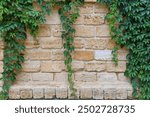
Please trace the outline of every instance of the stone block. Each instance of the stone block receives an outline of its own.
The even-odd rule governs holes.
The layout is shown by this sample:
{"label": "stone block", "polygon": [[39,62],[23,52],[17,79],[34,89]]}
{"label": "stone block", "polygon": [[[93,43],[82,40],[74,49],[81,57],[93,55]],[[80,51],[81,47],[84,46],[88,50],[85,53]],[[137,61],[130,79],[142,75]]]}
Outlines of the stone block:
{"label": "stone block", "polygon": [[105,82],[110,81],[117,81],[117,77],[116,73],[112,73],[102,72],[97,74],[97,79],[100,81],[105,81],[103,82],[107,81]]}
{"label": "stone block", "polygon": [[83,99],[91,99],[92,97],[92,88],[84,87],[83,86],[80,90],[80,98]]}
{"label": "stone block", "polygon": [[31,99],[33,95],[32,94],[32,90],[30,89],[21,89],[20,92],[21,99]]}
{"label": "stone block", "polygon": [[56,94],[56,92],[55,88],[51,88],[53,87],[50,88],[46,88],[45,91],[45,99],[51,99],[55,98]]}
{"label": "stone block", "polygon": [[36,72],[40,71],[40,61],[25,61],[22,66],[23,66],[23,67],[22,71],[27,72]]}
{"label": "stone block", "polygon": [[118,89],[116,92],[116,99],[127,99],[127,90],[125,89]]}
{"label": "stone block", "polygon": [[67,87],[57,87],[56,90],[56,98],[61,99],[66,99],[68,96],[68,91]]}
{"label": "stone block", "polygon": [[96,50],[95,53],[95,59],[98,60],[112,60],[112,51],[110,50]]}
{"label": "stone block", "polygon": [[20,99],[20,89],[16,88],[11,88],[9,91],[9,99]]}
{"label": "stone block", "polygon": [[101,37],[106,37],[110,36],[110,33],[109,26],[105,24],[103,25],[98,26],[100,27],[96,27],[96,36]]}
{"label": "stone block", "polygon": [[32,76],[32,80],[35,81],[53,81],[53,74],[51,73],[32,73],[31,76]]}
{"label": "stone block", "polygon": [[125,76],[124,73],[119,73],[118,76],[118,80],[121,81],[126,82],[130,82],[130,79]]}
{"label": "stone block", "polygon": [[105,100],[112,99],[116,99],[116,89],[110,88],[111,89],[107,88],[105,89],[104,90],[104,98]]}
{"label": "stone block", "polygon": [[51,29],[49,25],[43,24],[44,25],[40,25],[39,30],[38,36],[43,37],[50,37],[51,35]]}
{"label": "stone block", "polygon": [[52,50],[53,51],[51,51],[52,53],[51,57],[52,55],[52,60],[57,61],[61,60],[65,60],[63,52],[63,50]]}
{"label": "stone block", "polygon": [[85,70],[87,71],[91,71],[89,72],[94,71],[102,71],[106,70],[106,62],[102,61],[95,61],[91,62],[86,62],[85,65]]}
{"label": "stone block", "polygon": [[44,90],[41,88],[34,88],[33,91],[33,98],[36,99],[40,99],[44,98]]}
{"label": "stone block", "polygon": [[75,75],[75,81],[80,81],[87,82],[85,81],[89,82],[93,82],[96,81],[96,72],[76,72]]}
{"label": "stone block", "polygon": [[103,89],[98,88],[94,88],[93,91],[93,99],[103,99],[103,94],[104,96],[103,92]]}

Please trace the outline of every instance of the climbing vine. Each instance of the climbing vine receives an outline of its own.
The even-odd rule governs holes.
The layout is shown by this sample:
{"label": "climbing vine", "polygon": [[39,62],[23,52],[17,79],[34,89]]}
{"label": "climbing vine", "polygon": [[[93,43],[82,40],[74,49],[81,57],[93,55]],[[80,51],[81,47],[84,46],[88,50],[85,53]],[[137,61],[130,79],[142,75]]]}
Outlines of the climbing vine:
{"label": "climbing vine", "polygon": [[[59,6],[59,13],[62,26],[63,30],[61,35],[63,42],[65,60],[64,62],[66,66],[68,74],[68,81],[72,96],[76,97],[76,91],[72,77],[73,73],[72,64],[72,53],[75,49],[73,45],[74,39],[75,29],[73,28],[73,24],[80,15],[79,12],[79,8],[84,2],[84,0],[35,0],[41,8],[41,11],[36,9],[33,4],[33,0],[2,0],[0,3],[0,36],[2,37],[4,44],[4,55],[3,64],[4,62],[2,77],[3,84],[2,91],[0,95],[0,99],[8,99],[9,95],[9,90],[11,85],[15,80],[18,73],[22,67],[21,65],[24,61],[25,41],[27,37],[26,33],[28,29],[32,36],[36,38],[40,24],[46,21],[45,14],[51,15],[51,8],[55,6]],[[112,51],[113,56],[113,60],[117,66],[118,63],[117,50],[125,46],[129,50],[129,54],[127,56],[127,67],[125,75],[130,78],[133,88],[133,97],[141,99],[150,99],[150,19],[150,0],[133,0],[135,1],[127,0],[97,0],[97,2],[102,3],[108,6],[109,12],[106,17],[110,28],[111,32],[112,39],[116,42],[117,46]]]}

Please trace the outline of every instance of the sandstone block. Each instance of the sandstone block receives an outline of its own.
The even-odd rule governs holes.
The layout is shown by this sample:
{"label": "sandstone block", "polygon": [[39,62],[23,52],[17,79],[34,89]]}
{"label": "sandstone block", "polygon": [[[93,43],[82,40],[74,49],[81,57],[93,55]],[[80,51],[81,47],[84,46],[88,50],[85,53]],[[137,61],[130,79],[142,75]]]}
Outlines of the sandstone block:
{"label": "sandstone block", "polygon": [[93,99],[103,99],[103,89],[98,88],[94,88],[93,91]]}
{"label": "sandstone block", "polygon": [[108,40],[107,40],[103,38],[104,39],[86,39],[84,42],[84,47],[87,49],[97,49],[95,50],[100,49],[105,49],[106,45]]}
{"label": "sandstone block", "polygon": [[62,50],[53,50],[51,51],[52,53],[51,57],[52,55],[52,60],[58,61],[56,60],[60,61],[58,60],[64,60],[64,58],[65,60],[64,55]]}
{"label": "sandstone block", "polygon": [[11,88],[9,91],[9,99],[20,99],[20,90],[17,88]]}
{"label": "sandstone block", "polygon": [[94,8],[93,4],[87,3],[86,3],[81,7],[80,8],[80,14],[92,14],[94,9]]}
{"label": "sandstone block", "polygon": [[0,61],[3,60],[3,56],[4,56],[3,52],[4,51],[0,49]]}
{"label": "sandstone block", "polygon": [[66,99],[68,96],[68,92],[67,87],[60,87],[56,88],[56,98],[61,99]]}
{"label": "sandstone block", "polygon": [[106,68],[106,63],[103,61],[95,61],[93,62],[89,62],[85,63],[85,70],[88,71],[104,71]]}
{"label": "sandstone block", "polygon": [[62,48],[62,44],[63,46],[62,41],[60,38],[52,38],[46,37],[42,37],[40,40],[41,47],[45,49],[58,49]]}
{"label": "sandstone block", "polygon": [[107,71],[110,72],[124,72],[126,69],[126,62],[124,61],[119,61],[118,64],[118,66],[114,66],[116,65],[112,62],[107,62]]}
{"label": "sandstone block", "polygon": [[127,99],[127,90],[123,89],[118,89],[116,92],[116,99]]}
{"label": "sandstone block", "polygon": [[40,71],[40,61],[25,61],[23,64],[23,69],[21,69],[25,72],[36,72]]}
{"label": "sandstone block", "polygon": [[32,97],[32,90],[30,89],[21,89],[20,93],[21,97],[21,99],[31,99]]}
{"label": "sandstone block", "polygon": [[31,76],[32,76],[32,80],[35,81],[53,81],[53,74],[51,73],[32,73]]}
{"label": "sandstone block", "polygon": [[74,44],[75,48],[83,48],[84,46],[84,39],[81,39],[75,38],[73,46]]}
{"label": "sandstone block", "polygon": [[3,71],[3,62],[0,61],[0,73],[4,72]]}
{"label": "sandstone block", "polygon": [[128,90],[127,93],[127,95],[128,99],[132,99],[134,97],[132,95],[133,91],[132,90]]}
{"label": "sandstone block", "polygon": [[111,55],[112,51],[110,50],[96,50],[95,53],[95,59],[98,60],[112,60],[112,53]]}
{"label": "sandstone block", "polygon": [[16,78],[17,80],[18,81],[23,82],[27,82],[32,80],[31,74],[30,73],[26,73],[22,72],[23,73],[19,73]]}
{"label": "sandstone block", "polygon": [[91,99],[92,97],[92,88],[84,87],[83,86],[80,90],[80,98],[83,99]]}
{"label": "sandstone block", "polygon": [[97,13],[99,14],[100,13],[106,13],[104,14],[108,13],[108,9],[107,6],[97,3],[94,5],[94,13],[98,14]]}
{"label": "sandstone block", "polygon": [[63,31],[61,25],[54,25],[50,26],[52,27],[52,33],[54,37],[61,37],[61,31]]}
{"label": "sandstone block", "polygon": [[65,66],[63,61],[45,61],[41,63],[41,71],[44,72],[61,72],[64,68],[65,70]]}
{"label": "sandstone block", "polygon": [[36,41],[30,40],[26,40],[26,43],[25,41],[26,48],[30,49],[33,48],[38,48],[39,47],[39,43],[37,39],[37,41],[35,40]]}
{"label": "sandstone block", "polygon": [[116,90],[112,88],[110,89],[108,89],[108,88],[104,90],[104,99],[107,99],[105,100],[110,99],[116,99]]}
{"label": "sandstone block", "polygon": [[84,81],[91,82],[96,81],[96,72],[76,72],[75,75],[75,81],[81,81],[86,82]]}
{"label": "sandstone block", "polygon": [[56,96],[56,92],[55,88],[46,88],[45,91],[45,99],[52,99]]}
{"label": "sandstone block", "polygon": [[33,98],[36,99],[40,99],[44,98],[44,90],[41,88],[34,88],[33,91]]}
{"label": "sandstone block", "polygon": [[73,54],[73,59],[78,60],[88,60],[86,61],[90,60],[93,60],[94,56],[92,51],[75,51]]}
{"label": "sandstone block", "polygon": [[126,82],[130,82],[130,79],[125,76],[124,73],[119,73],[118,76],[118,80],[121,81]]}
{"label": "sandstone block", "polygon": [[26,55],[28,59],[33,60],[50,60],[51,58],[51,52],[50,51],[36,50],[30,50],[32,51],[27,51],[27,54]]}
{"label": "sandstone block", "polygon": [[75,27],[76,31],[75,36],[78,37],[94,37],[95,35],[95,27],[93,26],[86,26],[76,25]]}
{"label": "sandstone block", "polygon": [[66,75],[69,75],[65,72],[63,73],[55,73],[54,76],[54,81],[59,82],[63,82],[67,83],[68,82],[67,78],[68,76]]}
{"label": "sandstone block", "polygon": [[104,24],[105,25],[101,25],[98,27],[96,27],[96,36],[101,37],[105,37],[110,36],[110,33],[109,26]]}
{"label": "sandstone block", "polygon": [[97,74],[97,79],[100,81],[117,81],[117,77],[116,73],[112,73],[102,72]]}
{"label": "sandstone block", "polygon": [[104,24],[104,15],[84,15],[84,24],[87,25],[97,25]]}
{"label": "sandstone block", "polygon": [[45,25],[42,25],[40,26],[38,36],[43,37],[47,37],[51,36],[51,29],[49,25],[43,24]]}
{"label": "sandstone block", "polygon": [[111,49],[112,50],[116,45],[115,41],[111,40],[111,38],[109,38],[107,45],[106,43],[106,48],[109,49]]}
{"label": "sandstone block", "polygon": [[73,61],[72,64],[73,70],[76,71],[80,71],[84,69],[84,62],[82,61]]}

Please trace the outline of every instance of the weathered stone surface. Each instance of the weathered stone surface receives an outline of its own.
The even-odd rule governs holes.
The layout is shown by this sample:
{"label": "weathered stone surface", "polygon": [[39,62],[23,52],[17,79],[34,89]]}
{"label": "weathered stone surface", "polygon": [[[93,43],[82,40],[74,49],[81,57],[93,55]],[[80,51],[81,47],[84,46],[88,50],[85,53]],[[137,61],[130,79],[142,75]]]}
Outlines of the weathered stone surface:
{"label": "weathered stone surface", "polygon": [[103,99],[103,89],[98,88],[94,88],[93,91],[93,99]]}
{"label": "weathered stone surface", "polygon": [[84,62],[82,61],[73,61],[72,64],[73,70],[76,71],[82,71],[84,68]]}
{"label": "weathered stone surface", "polygon": [[96,72],[78,72],[76,73],[75,74],[75,81],[87,81],[91,82],[96,81]]}
{"label": "weathered stone surface", "polygon": [[51,26],[52,30],[52,35],[55,37],[61,37],[61,31],[63,31],[61,25],[53,25]]}
{"label": "weathered stone surface", "polygon": [[91,99],[92,97],[92,88],[84,87],[83,86],[80,90],[80,98],[83,99]]}
{"label": "weathered stone surface", "polygon": [[118,66],[114,66],[116,65],[112,62],[107,62],[107,71],[110,72],[124,72],[126,69],[126,62],[124,61],[119,61],[118,64]]}
{"label": "weathered stone surface", "polygon": [[60,88],[56,88],[56,98],[60,99],[64,99],[68,97],[68,92],[67,87],[58,87]]}
{"label": "weathered stone surface", "polygon": [[64,82],[67,83],[68,82],[67,79],[67,75],[69,75],[65,72],[61,73],[55,73],[54,76],[54,81],[60,82]]}
{"label": "weathered stone surface", "polygon": [[121,81],[126,82],[130,82],[130,79],[126,77],[125,77],[124,73],[119,73],[118,76],[118,80]]}
{"label": "weathered stone surface", "polygon": [[94,8],[93,4],[87,3],[83,5],[80,9],[80,14],[92,14],[94,9]]}
{"label": "weathered stone surface", "polygon": [[75,36],[78,37],[94,37],[95,35],[95,27],[93,26],[86,26],[76,25],[75,27],[76,31]]}
{"label": "weathered stone surface", "polygon": [[31,40],[27,39],[25,42],[26,48],[30,49],[33,48],[38,48],[39,46],[39,42],[38,41],[40,40]]}
{"label": "weathered stone surface", "polygon": [[102,72],[97,74],[97,79],[100,81],[117,81],[117,77],[116,73],[112,73]]}
{"label": "weathered stone surface", "polygon": [[46,88],[45,91],[45,99],[51,99],[55,98],[56,94],[56,92],[55,88]]}
{"label": "weathered stone surface", "polygon": [[60,60],[65,60],[63,52],[63,50],[52,50],[51,53],[52,51],[52,56],[51,54],[52,58],[51,56],[52,60],[58,61],[57,60],[59,61]]}
{"label": "weathered stone surface", "polygon": [[116,99],[116,89],[110,88],[111,89],[107,88],[104,90],[104,99]]}
{"label": "weathered stone surface", "polygon": [[101,49],[105,49],[106,45],[108,40],[104,38],[100,38],[96,39],[90,38],[92,39],[86,39],[84,42],[84,48],[89,49],[97,49],[95,50]]}
{"label": "weathered stone surface", "polygon": [[107,6],[97,3],[94,5],[94,13],[99,13],[97,14],[101,13],[105,13],[105,15],[108,11],[108,10]]}
{"label": "weathered stone surface", "polygon": [[50,51],[40,50],[30,50],[32,51],[27,51],[27,54],[26,55],[28,59],[33,60],[50,60],[51,58],[51,52]]}
{"label": "weathered stone surface", "polygon": [[75,38],[73,46],[74,44],[75,48],[83,48],[84,46],[84,39]]}
{"label": "weathered stone surface", "polygon": [[65,67],[64,62],[62,61],[45,61],[41,63],[41,71],[44,72],[61,72]]}
{"label": "weathered stone surface", "polygon": [[128,99],[132,99],[134,97],[132,95],[133,91],[132,90],[128,90],[127,93],[127,97]]}
{"label": "weathered stone surface", "polygon": [[0,60],[3,60],[3,50],[0,49]]}
{"label": "weathered stone surface", "polygon": [[126,50],[119,50],[118,53],[118,60],[127,60],[126,57],[128,53],[128,51]]}
{"label": "weathered stone surface", "polygon": [[98,60],[112,60],[112,53],[111,55],[112,51],[110,50],[96,50],[95,53],[95,59]]}
{"label": "weathered stone surface", "polygon": [[106,63],[103,61],[94,61],[92,62],[86,62],[85,65],[85,70],[88,71],[102,71],[106,70]]}
{"label": "weathered stone surface", "polygon": [[20,89],[16,88],[11,88],[9,91],[9,99],[20,99]]}
{"label": "weathered stone surface", "polygon": [[30,89],[21,89],[20,92],[21,99],[31,99],[32,97],[32,90]]}
{"label": "weathered stone surface", "polygon": [[41,88],[34,88],[33,91],[33,98],[36,99],[40,99],[44,98],[44,90]]}
{"label": "weathered stone surface", "polygon": [[109,38],[108,43],[106,45],[106,49],[111,49],[112,50],[116,45],[115,41],[111,40],[111,38]]}
{"label": "weathered stone surface", "polygon": [[27,73],[24,72],[20,73],[19,73],[16,78],[17,80],[18,81],[23,82],[27,82],[32,80],[31,73]]}
{"label": "weathered stone surface", "polygon": [[116,92],[116,99],[127,99],[127,90],[124,89],[120,89],[119,91],[119,88]]}
{"label": "weathered stone surface", "polygon": [[0,61],[0,73],[4,72],[3,71],[3,62]]}
{"label": "weathered stone surface", "polygon": [[27,72],[36,72],[40,71],[40,61],[26,61],[23,63],[23,67],[22,71]]}
{"label": "weathered stone surface", "polygon": [[75,51],[73,54],[73,59],[78,60],[93,60],[94,56],[93,52],[91,51]]}
{"label": "weathered stone surface", "polygon": [[35,81],[52,81],[53,79],[53,74],[51,73],[32,73],[31,76],[32,76],[32,80]]}
{"label": "weathered stone surface", "polygon": [[87,25],[97,25],[104,24],[104,15],[84,15],[84,24]]}
{"label": "weathered stone surface", "polygon": [[38,35],[39,36],[43,37],[47,37],[51,36],[51,29],[49,25],[43,24],[45,25],[41,25],[39,29],[40,29]]}
{"label": "weathered stone surface", "polygon": [[62,48],[62,44],[63,46],[62,41],[60,38],[54,38],[44,37],[40,39],[40,43],[42,48],[47,49],[58,49]]}
{"label": "weathered stone surface", "polygon": [[98,27],[96,27],[96,36],[101,37],[111,36],[110,35],[110,33],[108,25],[104,24],[105,25],[101,25]]}

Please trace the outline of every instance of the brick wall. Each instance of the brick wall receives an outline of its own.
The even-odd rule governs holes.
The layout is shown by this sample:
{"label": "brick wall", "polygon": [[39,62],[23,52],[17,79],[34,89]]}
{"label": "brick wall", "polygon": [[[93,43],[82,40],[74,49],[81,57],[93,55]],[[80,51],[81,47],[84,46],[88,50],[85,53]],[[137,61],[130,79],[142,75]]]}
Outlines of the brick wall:
{"label": "brick wall", "polygon": [[[74,26],[76,30],[75,39],[75,45],[76,49],[73,55],[73,67],[75,71],[74,76],[75,83],[78,90],[77,94],[78,98],[83,99],[124,99],[131,98],[132,89],[128,79],[123,74],[126,68],[126,58],[127,50],[125,49],[119,50],[118,54],[119,56],[119,63],[116,68],[114,64],[111,60],[112,58],[111,52],[115,44],[111,39],[109,32],[108,24],[104,18],[108,11],[106,7],[93,2],[90,3],[86,3],[80,10],[81,15],[78,19]],[[28,99],[33,98],[37,99],[44,98],[48,99],[57,98],[59,99],[72,98],[68,95],[70,94],[67,81],[67,76],[66,69],[64,63],[63,49],[62,45],[61,32],[62,31],[57,8],[54,8],[51,16],[47,16],[47,22],[40,26],[40,30],[37,40],[33,39],[28,33],[28,39],[26,40],[26,44],[27,48],[25,53],[25,57],[26,61],[23,65],[23,69],[17,77],[17,81],[12,87],[10,91],[10,99]],[[3,71],[2,66],[3,51],[0,47],[0,73]],[[1,41],[0,46],[1,48]]]}

